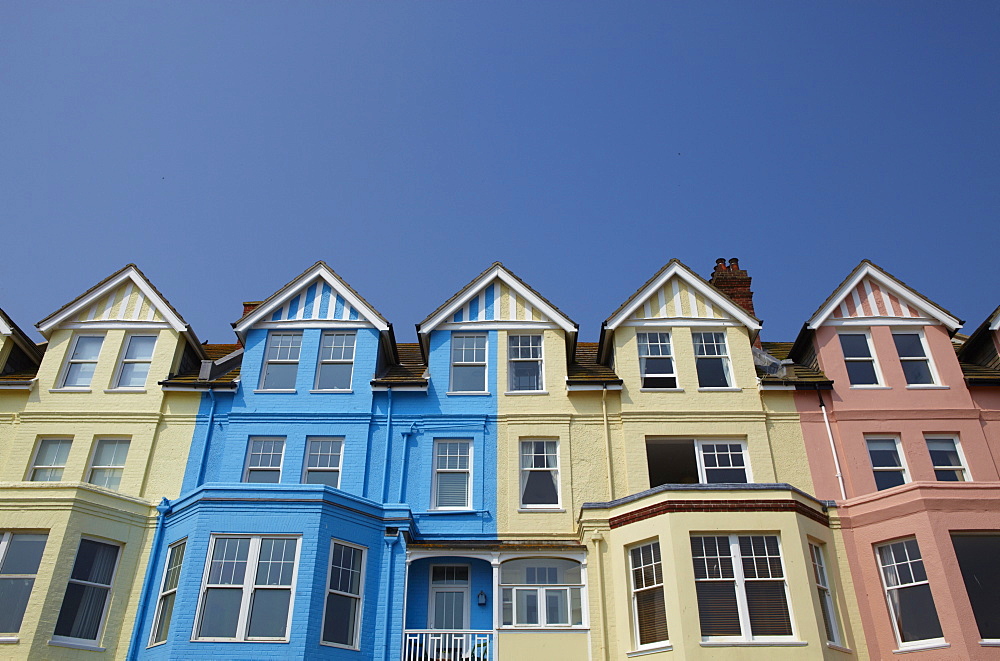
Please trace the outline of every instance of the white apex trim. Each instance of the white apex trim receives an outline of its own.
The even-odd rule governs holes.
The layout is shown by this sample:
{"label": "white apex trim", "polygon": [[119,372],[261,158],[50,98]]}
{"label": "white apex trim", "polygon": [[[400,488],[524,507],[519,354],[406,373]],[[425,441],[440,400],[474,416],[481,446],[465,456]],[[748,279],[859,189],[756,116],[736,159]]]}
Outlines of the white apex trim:
{"label": "white apex trim", "polygon": [[3,317],[0,317],[0,335],[9,336],[13,334],[13,329],[8,325],[4,321]]}
{"label": "white apex trim", "polygon": [[[294,295],[298,295],[300,289],[318,277],[325,281],[335,293],[340,295],[346,301],[366,320],[373,326],[382,332],[388,330],[388,326],[372,308],[351,291],[329,267],[320,263],[307,271],[277,292],[263,304],[259,306],[235,326],[236,333],[241,335],[263,319],[270,316],[276,309],[282,306]],[[355,328],[365,324],[354,321]],[[297,322],[301,325],[302,321]]]}
{"label": "white apex trim", "polygon": [[[51,331],[58,327],[67,319],[78,313],[115,290],[125,281],[130,281],[132,285],[140,290],[152,307],[159,311],[169,326],[179,333],[187,331],[188,327],[151,285],[133,266],[129,266],[116,276],[85,296],[81,296],[66,308],[37,326],[40,333],[47,338]],[[108,321],[115,327],[124,327],[122,322]]]}
{"label": "white apex trim", "polygon": [[448,322],[440,324],[437,328],[440,330],[474,331],[496,330],[525,330],[538,331],[550,329],[554,330],[560,327],[556,324],[548,321],[491,321]]}
{"label": "white apex trim", "polygon": [[[606,328],[612,331],[623,324],[638,308],[644,304],[673,277],[680,277],[691,287],[696,290],[723,312],[736,319],[745,326],[752,330],[761,330],[761,324],[742,308],[720,294],[699,277],[695,276],[682,264],[675,262],[662,272],[659,276],[640,291],[627,306],[606,322]],[[671,325],[672,318],[656,319],[657,325],[666,326]],[[709,320],[699,319],[699,324]]]}
{"label": "white apex trim", "polygon": [[[956,331],[962,327],[962,322],[930,302],[921,298],[909,287],[901,285],[889,277],[880,269],[869,263],[865,264],[857,269],[853,276],[836,290],[833,297],[807,322],[807,328],[814,330],[825,324],[834,311],[866,277],[870,277],[878,283],[883,292],[887,290],[896,295],[899,300],[919,312],[923,312],[951,330]],[[890,324],[899,324],[908,319],[904,317],[892,317]]]}
{"label": "white apex trim", "polygon": [[[494,280],[500,280],[535,308],[539,310],[559,327],[568,333],[575,333],[577,329],[573,323],[556,309],[526,287],[501,266],[497,264],[466,288],[465,293],[456,299],[449,305],[421,326],[419,334],[427,334],[436,329],[453,316],[455,312],[467,303]],[[495,299],[495,305],[499,305],[499,300]],[[506,328],[508,324],[498,322]]]}
{"label": "white apex trim", "polygon": [[989,326],[989,330],[993,331],[1000,330],[1000,311],[998,311],[993,317],[991,324]]}

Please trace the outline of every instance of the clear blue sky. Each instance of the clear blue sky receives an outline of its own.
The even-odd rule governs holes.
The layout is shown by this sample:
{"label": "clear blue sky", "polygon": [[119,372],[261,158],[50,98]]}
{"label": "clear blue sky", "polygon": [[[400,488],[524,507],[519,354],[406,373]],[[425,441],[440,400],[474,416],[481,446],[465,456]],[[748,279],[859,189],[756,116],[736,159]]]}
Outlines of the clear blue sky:
{"label": "clear blue sky", "polygon": [[1000,302],[1000,2],[702,2],[54,2],[0,2],[0,305],[31,334],[33,324],[126,262],[137,263],[205,340],[228,343],[243,300],[264,298],[318,259],[324,259],[393,323],[400,341],[413,340],[413,325],[494,260],[502,261],[580,324],[582,340],[596,339],[601,321],[672,256],[707,277],[717,257],[739,257],[752,276],[765,339],[793,339],[804,320],[863,257],[871,259],[975,326]]}

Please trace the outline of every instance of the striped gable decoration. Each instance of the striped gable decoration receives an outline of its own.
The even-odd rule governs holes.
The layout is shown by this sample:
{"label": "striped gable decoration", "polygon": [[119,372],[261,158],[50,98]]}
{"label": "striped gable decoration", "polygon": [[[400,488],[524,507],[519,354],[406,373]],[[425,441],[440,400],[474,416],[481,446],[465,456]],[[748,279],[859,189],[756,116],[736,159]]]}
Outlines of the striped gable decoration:
{"label": "striped gable decoration", "polygon": [[109,321],[130,321],[165,322],[162,314],[133,282],[129,280],[111,292],[95,301],[88,307],[83,309],[73,321],[78,322]]}
{"label": "striped gable decoration", "polygon": [[725,319],[731,318],[721,313],[708,297],[680,278],[673,277],[653,292],[636,310],[631,318],[635,320],[680,318]]}
{"label": "striped gable decoration", "polygon": [[865,278],[848,293],[841,302],[832,312],[830,317],[842,319],[868,317],[923,318],[927,316],[921,311],[909,306],[888,289],[880,287],[878,283],[871,278]]}
{"label": "striped gable decoration", "polygon": [[329,320],[352,321],[361,319],[358,310],[354,308],[322,278],[318,278],[290,296],[283,305],[275,310],[269,317],[269,321],[318,320]]}

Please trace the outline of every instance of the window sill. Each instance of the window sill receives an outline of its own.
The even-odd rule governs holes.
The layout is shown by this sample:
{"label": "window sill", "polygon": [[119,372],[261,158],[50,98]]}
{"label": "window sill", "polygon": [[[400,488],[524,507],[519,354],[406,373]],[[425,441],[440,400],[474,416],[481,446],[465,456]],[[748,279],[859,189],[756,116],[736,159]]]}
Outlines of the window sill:
{"label": "window sill", "polygon": [[321,640],[319,644],[322,646],[348,650],[355,651],[360,651],[360,647],[349,646],[330,642],[323,641]]}
{"label": "window sill", "polygon": [[803,647],[808,645],[807,641],[790,640],[786,641],[777,641],[773,640],[767,641],[759,641],[755,640],[751,641],[746,640],[718,641],[709,641],[701,640],[701,647],[761,647],[770,646],[793,647]]}
{"label": "window sill", "polygon": [[95,643],[91,644],[81,642],[77,642],[58,640],[53,639],[47,642],[48,645],[68,648],[73,649],[102,652],[107,650],[105,648],[100,646]]}
{"label": "window sill", "polygon": [[19,643],[19,637],[15,636],[5,636],[0,638],[0,644],[15,644]]}
{"label": "window sill", "polygon": [[195,643],[205,642],[208,643],[249,643],[256,644],[260,643],[269,644],[277,643],[278,644],[285,644],[289,643],[289,639],[249,639],[227,638],[196,638],[189,641]]}
{"label": "window sill", "polygon": [[485,391],[480,392],[478,391],[450,391],[445,393],[448,396],[490,396],[492,393]]}
{"label": "window sill", "polygon": [[498,633],[557,633],[586,632],[590,631],[589,627],[579,626],[521,626],[505,625],[498,628]]}
{"label": "window sill", "polygon": [[102,392],[109,394],[117,394],[121,393],[132,394],[144,394],[147,392],[146,389],[138,389],[118,388],[113,389],[106,389]]}
{"label": "window sill", "polygon": [[827,647],[830,649],[850,654],[854,654],[854,651],[849,648],[831,642],[827,642]]}
{"label": "window sill", "polygon": [[911,646],[903,647],[893,650],[893,654],[902,654],[912,652],[949,648],[950,644],[944,641],[944,639],[936,639],[923,643],[916,643]]}
{"label": "window sill", "polygon": [[521,395],[548,395],[549,392],[542,390],[535,390],[529,391],[508,391],[504,392],[504,395],[518,396]]}
{"label": "window sill", "polygon": [[905,389],[924,390],[946,390],[951,388],[949,386],[933,384],[915,384],[911,385],[907,385]]}
{"label": "window sill", "polygon": [[626,657],[636,657],[661,652],[670,651],[674,648],[668,643],[664,644],[634,651],[626,652]]}
{"label": "window sill", "polygon": [[979,645],[986,647],[1000,647],[1000,639],[985,639],[979,641]]}
{"label": "window sill", "polygon": [[555,507],[549,507],[527,508],[522,507],[522,508],[517,509],[517,513],[564,513],[567,511],[563,508]]}
{"label": "window sill", "polygon": [[465,514],[478,511],[470,507],[467,508],[431,508],[425,513],[438,515],[445,514]]}
{"label": "window sill", "polygon": [[684,392],[684,388],[640,388],[640,392]]}
{"label": "window sill", "polygon": [[893,389],[889,386],[877,385],[849,385],[850,389],[869,390],[878,390],[880,389],[884,390],[888,390]]}
{"label": "window sill", "polygon": [[311,394],[352,394],[354,389],[328,389],[326,390],[313,390],[307,391]]}
{"label": "window sill", "polygon": [[742,388],[736,387],[699,387],[698,390],[700,392],[738,392],[742,391]]}
{"label": "window sill", "polygon": [[92,392],[90,388],[55,388],[53,389],[49,389],[48,392],[53,393],[90,393]]}
{"label": "window sill", "polygon": [[293,394],[297,393],[297,389],[258,389],[253,391],[254,394]]}

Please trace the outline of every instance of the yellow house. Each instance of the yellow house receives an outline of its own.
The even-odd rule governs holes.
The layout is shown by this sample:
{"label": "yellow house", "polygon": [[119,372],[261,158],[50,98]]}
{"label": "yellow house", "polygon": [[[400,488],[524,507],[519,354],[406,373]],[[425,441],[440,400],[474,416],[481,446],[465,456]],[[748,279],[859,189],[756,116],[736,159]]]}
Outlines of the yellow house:
{"label": "yellow house", "polygon": [[157,382],[176,372],[196,368],[209,357],[187,324],[135,265],[129,264],[39,323],[37,328],[48,341],[44,356],[24,345],[24,336],[4,319],[0,324],[4,340],[0,359],[16,351],[19,363],[0,379],[0,441],[0,576],[11,588],[0,619],[0,658],[13,659],[125,658],[150,541],[156,526],[158,501],[178,495],[200,401],[198,392],[163,392]]}

